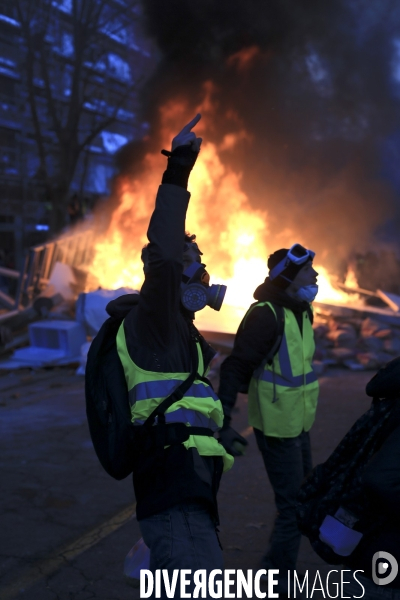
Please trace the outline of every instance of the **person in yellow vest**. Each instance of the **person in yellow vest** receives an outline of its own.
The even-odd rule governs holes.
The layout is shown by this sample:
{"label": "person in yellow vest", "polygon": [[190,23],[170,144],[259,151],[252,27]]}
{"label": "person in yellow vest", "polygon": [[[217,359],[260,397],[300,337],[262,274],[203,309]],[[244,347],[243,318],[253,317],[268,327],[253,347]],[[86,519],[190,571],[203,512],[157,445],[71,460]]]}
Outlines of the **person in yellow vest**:
{"label": "person in yellow vest", "polygon": [[[208,366],[215,353],[193,325],[194,313],[208,305],[219,311],[226,290],[225,286],[211,285],[194,235],[185,234],[185,219],[190,195],[187,189],[189,174],[196,161],[202,140],[191,130],[201,118],[198,114],[172,141],[172,152],[162,151],[169,159],[158,191],[147,234],[150,243],[142,250],[145,279],[136,303],[124,319],[117,335],[117,350],[123,366],[128,389],[137,450],[134,458],[133,481],[137,504],[136,513],[144,542],[150,549],[150,570],[165,569],[169,571],[171,582],[173,569],[208,570],[223,568],[222,553],[217,534],[218,513],[216,496],[222,472],[232,467],[233,459],[213,435],[223,425],[223,409],[220,401],[206,377]],[[126,309],[126,297],[122,296],[108,305],[108,313],[116,315]],[[163,587],[161,598],[167,597]]]}
{"label": "person in yellow vest", "polygon": [[287,593],[287,571],[295,569],[301,536],[296,523],[295,502],[302,480],[312,468],[309,432],[315,418],[319,386],[312,367],[312,361],[315,348],[312,325],[313,315],[311,304],[317,293],[317,273],[313,267],[314,252],[296,243],[290,249],[279,249],[268,258],[269,276],[254,292],[255,303],[250,307],[240,325],[236,336],[232,353],[221,365],[219,395],[223,405],[225,415],[223,428],[220,433],[220,441],[231,455],[240,455],[240,444],[247,445],[246,441],[230,427],[231,413],[238,392],[250,382],[248,389],[248,416],[271,484],[274,490],[277,514],[267,551],[262,561],[262,568],[280,570],[278,592]]}

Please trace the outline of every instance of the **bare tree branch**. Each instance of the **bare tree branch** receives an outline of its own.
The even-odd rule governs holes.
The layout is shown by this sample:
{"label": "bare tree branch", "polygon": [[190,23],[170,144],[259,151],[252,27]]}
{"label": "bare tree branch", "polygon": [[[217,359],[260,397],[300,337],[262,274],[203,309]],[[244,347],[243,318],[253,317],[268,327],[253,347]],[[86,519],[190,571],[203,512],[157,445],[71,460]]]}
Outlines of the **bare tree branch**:
{"label": "bare tree branch", "polygon": [[[34,75],[35,55],[34,48],[29,26],[29,21],[25,20],[20,0],[16,0],[16,5],[18,17],[24,34],[27,47],[26,60],[26,78],[28,97],[35,134],[35,138],[38,149],[41,173],[47,181],[48,179],[48,172],[46,160],[46,154],[43,136],[38,113],[34,85]],[[29,10],[28,15],[29,20],[33,17]]]}
{"label": "bare tree branch", "polygon": [[[122,107],[129,109],[129,98],[140,82],[136,81],[134,85],[126,85],[126,81],[109,80],[105,75],[112,66],[113,55],[119,58],[124,69],[123,60],[129,66],[130,47],[121,36],[121,42],[114,36],[120,36],[138,18],[132,13],[137,0],[122,3],[117,0],[72,0],[70,14],[64,12],[51,0],[14,0],[21,25],[21,35],[26,52],[25,61],[25,73],[29,105],[42,173],[48,189],[52,189],[52,202],[56,203],[62,212],[79,160],[96,137],[106,128],[118,121],[119,112]],[[53,160],[55,172],[49,170],[49,159]],[[68,80],[68,94],[62,87]],[[43,86],[37,78],[40,73]],[[52,36],[57,38],[52,45]],[[60,29],[54,32],[56,24]],[[86,156],[86,168],[89,160]]]}
{"label": "bare tree branch", "polygon": [[47,103],[48,107],[48,111],[53,123],[53,127],[56,134],[60,143],[63,143],[62,129],[60,120],[57,113],[55,102],[52,91],[51,83],[49,75],[49,70],[47,54],[46,49],[42,43],[40,49],[40,63]]}
{"label": "bare tree branch", "polygon": [[97,136],[100,132],[104,130],[116,120],[118,112],[131,92],[136,88],[136,85],[132,86],[133,87],[128,88],[126,94],[120,98],[120,100],[117,105],[116,105],[112,115],[106,119],[100,122],[93,130],[83,141],[79,146],[81,152],[85,146],[90,144]]}

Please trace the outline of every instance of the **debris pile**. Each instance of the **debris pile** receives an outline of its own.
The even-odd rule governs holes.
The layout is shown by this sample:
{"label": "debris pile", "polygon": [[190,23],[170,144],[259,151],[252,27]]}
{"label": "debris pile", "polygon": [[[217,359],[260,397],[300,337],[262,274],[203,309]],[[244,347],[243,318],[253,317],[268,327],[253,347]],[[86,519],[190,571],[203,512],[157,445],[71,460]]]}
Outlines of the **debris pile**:
{"label": "debris pile", "polygon": [[384,365],[395,357],[400,355],[400,318],[392,316],[392,322],[386,322],[378,312],[376,316],[354,316],[326,314],[316,311],[314,326],[316,348],[315,357],[315,367],[318,373],[323,372],[326,366],[333,365],[344,366],[352,370],[377,369]]}
{"label": "debris pile", "polygon": [[[61,264],[57,271],[63,275],[58,283],[54,277],[41,295],[37,297],[30,308],[19,314],[20,324],[29,330],[20,341],[21,347],[14,350],[12,356],[5,360],[0,360],[0,369],[36,368],[68,364],[79,364],[77,374],[84,374],[88,350],[92,339],[98,332],[102,324],[108,317],[106,306],[112,300],[124,294],[137,292],[129,288],[120,288],[116,290],[99,290],[87,293],[81,292],[78,297],[71,289],[73,282],[68,279],[70,267]],[[0,337],[5,333],[12,332],[4,327],[0,331]]]}
{"label": "debris pile", "polygon": [[[87,354],[92,339],[108,316],[105,309],[109,301],[123,294],[139,292],[129,288],[120,288],[116,290],[99,289],[86,293],[85,289],[97,287],[92,280],[89,284],[84,266],[87,262],[86,255],[90,257],[90,239],[82,249],[81,238],[65,239],[61,255],[53,244],[34,249],[29,269],[21,273],[19,290],[13,310],[0,309],[0,358],[0,369],[32,368],[66,363],[79,365],[78,374],[84,374]],[[391,292],[379,290],[373,291],[336,284],[345,297],[341,304],[314,303],[314,325],[316,348],[314,366],[318,376],[329,366],[343,366],[353,370],[377,369],[400,354],[400,297]],[[225,324],[221,322],[221,314],[215,315],[215,323],[198,320],[196,324],[218,353],[211,366],[211,378],[217,380],[220,363],[232,350],[234,339],[234,322],[243,318],[238,307],[228,307],[229,333],[224,333]],[[70,262],[58,262],[57,257]],[[72,264],[78,255],[77,264]]]}

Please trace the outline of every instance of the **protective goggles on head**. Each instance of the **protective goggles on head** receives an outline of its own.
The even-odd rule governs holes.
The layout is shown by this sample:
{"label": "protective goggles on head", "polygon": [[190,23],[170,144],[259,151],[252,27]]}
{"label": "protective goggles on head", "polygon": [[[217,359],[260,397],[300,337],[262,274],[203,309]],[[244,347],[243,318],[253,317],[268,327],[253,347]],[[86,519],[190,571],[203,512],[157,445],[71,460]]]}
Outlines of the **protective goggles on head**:
{"label": "protective goggles on head", "polygon": [[297,243],[292,245],[287,254],[269,273],[269,277],[271,281],[281,274],[291,263],[297,265],[297,266],[305,264],[307,261],[311,260],[312,261],[316,253],[308,249]]}
{"label": "protective goggles on head", "polygon": [[203,309],[207,305],[217,311],[220,310],[227,288],[225,285],[209,285],[209,275],[205,269],[205,265],[194,261],[190,266],[186,268],[182,275],[181,292],[181,301],[184,307],[191,312],[195,312]]}

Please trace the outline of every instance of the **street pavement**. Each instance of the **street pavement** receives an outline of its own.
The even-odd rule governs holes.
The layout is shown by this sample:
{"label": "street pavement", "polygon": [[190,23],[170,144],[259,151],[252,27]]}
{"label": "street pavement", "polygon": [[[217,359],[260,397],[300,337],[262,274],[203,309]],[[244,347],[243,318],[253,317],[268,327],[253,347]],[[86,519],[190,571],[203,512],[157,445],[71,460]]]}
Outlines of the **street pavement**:
{"label": "street pavement", "polygon": [[[130,477],[118,483],[103,471],[94,453],[86,422],[84,398],[84,379],[68,367],[34,371],[0,372],[0,467],[1,471],[0,544],[0,599],[51,600],[137,600],[140,591],[128,584],[123,575],[123,563],[128,552],[141,536],[134,514],[134,497]],[[250,444],[244,457],[236,459],[233,469],[223,477],[219,495],[222,541],[226,569],[256,569],[265,550],[275,514],[273,496],[253,435],[246,422],[246,396],[239,395],[233,426],[248,438]],[[355,420],[369,407],[370,399],[365,396],[365,385],[373,372],[353,372],[332,367],[320,378],[321,392],[316,422],[311,433],[314,464],[324,461]],[[300,573],[308,570],[311,582],[318,570],[323,580],[330,569],[312,550],[307,540],[303,538],[297,569]],[[316,592],[311,596],[317,600],[325,596]]]}

